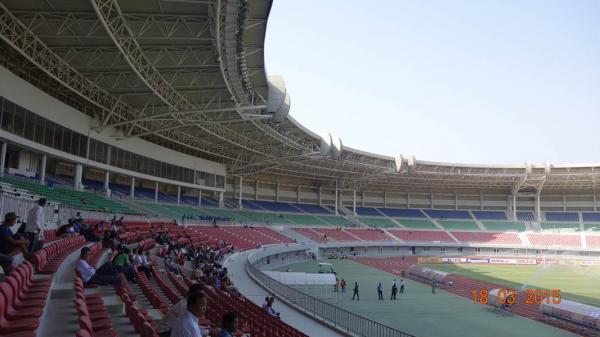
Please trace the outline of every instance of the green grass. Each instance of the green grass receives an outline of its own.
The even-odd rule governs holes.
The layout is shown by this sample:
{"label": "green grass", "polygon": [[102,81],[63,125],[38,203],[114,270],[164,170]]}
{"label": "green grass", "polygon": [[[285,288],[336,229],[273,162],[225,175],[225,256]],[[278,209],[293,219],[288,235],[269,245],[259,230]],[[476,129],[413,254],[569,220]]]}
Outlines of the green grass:
{"label": "green grass", "polygon": [[525,283],[530,289],[560,289],[563,298],[600,307],[600,273],[600,266],[550,265],[545,266],[537,265],[494,265],[472,264],[432,264],[427,266],[438,270],[450,272],[467,277],[501,285],[509,286],[518,289]]}
{"label": "green grass", "polygon": [[[322,262],[332,263],[338,273],[338,277],[344,277],[348,283],[346,294],[339,293],[331,302],[347,310],[396,328],[419,337],[471,337],[492,336],[515,337],[544,336],[575,336],[565,331],[540,323],[517,316],[510,317],[500,316],[487,310],[486,306],[473,304],[472,300],[437,289],[437,294],[431,294],[431,287],[420,283],[405,279],[405,294],[398,294],[398,301],[389,301],[391,284],[398,276],[348,260],[323,260]],[[294,272],[318,272],[317,261],[295,263],[291,267]],[[355,281],[359,283],[361,297],[359,302],[351,300],[352,294],[352,286]],[[377,282],[383,282],[385,301],[378,301],[376,290]],[[278,269],[286,270],[287,266]]]}

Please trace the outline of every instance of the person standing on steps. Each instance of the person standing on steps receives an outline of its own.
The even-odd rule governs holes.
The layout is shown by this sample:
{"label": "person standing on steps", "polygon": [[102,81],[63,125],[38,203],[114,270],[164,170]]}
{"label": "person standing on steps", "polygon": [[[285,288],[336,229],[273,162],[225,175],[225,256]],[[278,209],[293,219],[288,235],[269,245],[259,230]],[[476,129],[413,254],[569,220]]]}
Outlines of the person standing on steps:
{"label": "person standing on steps", "polygon": [[377,287],[378,299],[379,300],[383,300],[383,288],[381,283],[380,281]]}
{"label": "person standing on steps", "polygon": [[353,295],[352,299],[353,301],[356,296],[357,300],[360,300],[359,295],[359,289],[358,284],[356,281],[354,287],[353,291]]}

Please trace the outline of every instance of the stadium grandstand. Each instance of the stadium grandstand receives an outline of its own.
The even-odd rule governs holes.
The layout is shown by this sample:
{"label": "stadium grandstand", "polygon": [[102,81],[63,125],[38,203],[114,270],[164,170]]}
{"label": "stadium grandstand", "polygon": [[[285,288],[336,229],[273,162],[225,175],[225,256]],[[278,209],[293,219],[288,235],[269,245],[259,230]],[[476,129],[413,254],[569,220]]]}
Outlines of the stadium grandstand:
{"label": "stadium grandstand", "polygon": [[[407,155],[385,156],[348,147],[331,134],[319,135],[303,126],[289,114],[290,98],[282,78],[265,73],[264,44],[272,0],[127,0],[0,0],[0,207],[2,219],[0,293],[0,337],[98,336],[181,337],[175,307],[193,315],[204,336],[250,336],[254,337],[347,336],[480,336],[484,330],[489,336],[600,336],[600,294],[595,283],[600,272],[599,165],[482,165],[423,161]],[[511,289],[517,293],[513,304],[493,302]],[[375,301],[377,282],[383,282],[386,301]],[[360,285],[360,305],[351,300],[355,281]],[[399,301],[387,300],[392,287],[397,287]],[[206,305],[195,304],[199,293]]]}

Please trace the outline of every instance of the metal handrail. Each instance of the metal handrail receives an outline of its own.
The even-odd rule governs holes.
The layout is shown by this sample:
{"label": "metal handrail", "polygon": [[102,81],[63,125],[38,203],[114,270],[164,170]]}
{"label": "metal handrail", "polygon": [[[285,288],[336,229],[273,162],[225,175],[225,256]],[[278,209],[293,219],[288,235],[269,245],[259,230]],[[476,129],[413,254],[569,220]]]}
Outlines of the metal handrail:
{"label": "metal handrail", "polygon": [[402,331],[381,323],[372,320],[316,298],[284,284],[270,277],[249,261],[246,261],[246,270],[252,277],[264,287],[300,308],[306,313],[323,320],[338,329],[352,335],[364,337],[416,337]]}

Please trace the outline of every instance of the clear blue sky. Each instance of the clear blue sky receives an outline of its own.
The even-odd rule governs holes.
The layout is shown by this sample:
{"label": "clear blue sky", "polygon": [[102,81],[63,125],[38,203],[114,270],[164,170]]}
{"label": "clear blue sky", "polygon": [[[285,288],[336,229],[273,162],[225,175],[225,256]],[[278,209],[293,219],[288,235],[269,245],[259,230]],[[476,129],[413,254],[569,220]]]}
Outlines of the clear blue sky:
{"label": "clear blue sky", "polygon": [[414,155],[419,160],[476,163],[521,164],[527,161],[534,163],[600,163],[600,0],[577,0],[431,1],[275,0],[268,23],[265,60],[268,74],[283,76],[291,96],[291,115],[315,132],[330,132],[348,146],[376,153]]}

